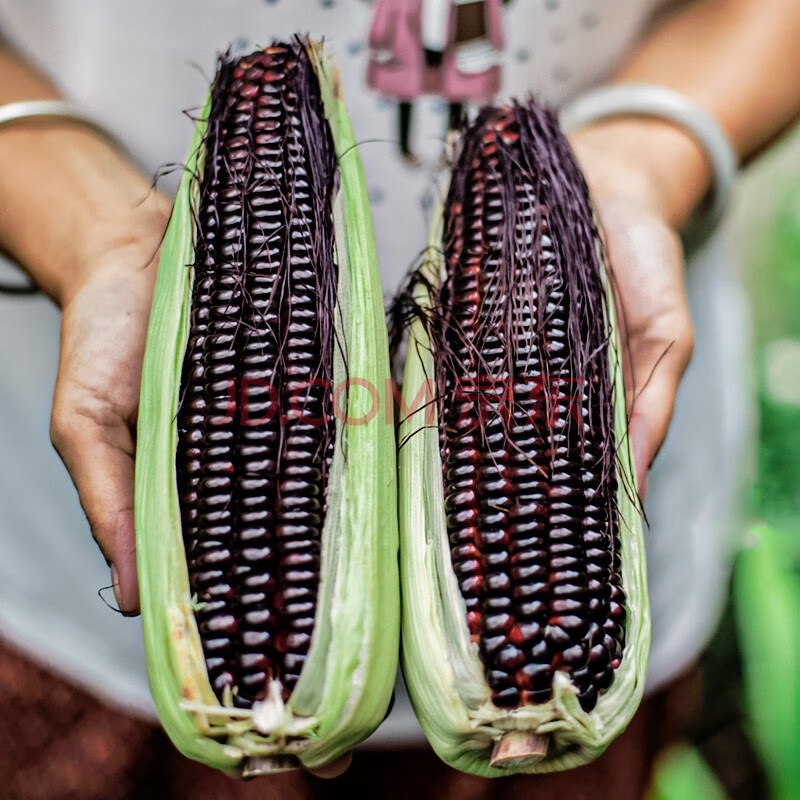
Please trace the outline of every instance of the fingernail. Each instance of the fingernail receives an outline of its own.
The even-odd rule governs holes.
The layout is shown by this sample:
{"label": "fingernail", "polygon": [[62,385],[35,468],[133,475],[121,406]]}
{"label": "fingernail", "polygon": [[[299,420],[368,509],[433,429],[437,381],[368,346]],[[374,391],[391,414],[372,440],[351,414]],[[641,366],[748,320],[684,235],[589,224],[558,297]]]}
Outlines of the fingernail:
{"label": "fingernail", "polygon": [[646,434],[644,427],[638,420],[634,420],[631,424],[629,430],[633,460],[634,472],[636,477],[638,494],[641,501],[644,502],[646,492],[648,464],[648,446]]}
{"label": "fingernail", "polygon": [[637,473],[637,492],[641,503],[643,504],[645,500],[647,485],[647,469],[645,468]]}
{"label": "fingernail", "polygon": [[118,609],[124,613],[123,606],[122,595],[119,577],[119,573],[115,564],[112,563],[110,568],[111,580],[113,590]]}

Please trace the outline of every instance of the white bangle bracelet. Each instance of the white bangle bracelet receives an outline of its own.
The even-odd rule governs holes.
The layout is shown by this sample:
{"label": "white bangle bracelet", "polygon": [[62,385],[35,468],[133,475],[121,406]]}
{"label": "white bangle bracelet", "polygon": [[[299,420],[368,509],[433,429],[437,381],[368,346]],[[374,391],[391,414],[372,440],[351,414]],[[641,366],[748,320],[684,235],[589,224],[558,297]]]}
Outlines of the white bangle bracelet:
{"label": "white bangle bracelet", "polygon": [[729,203],[732,188],[737,169],[737,159],[728,137],[713,117],[681,93],[663,86],[643,84],[616,84],[593,89],[569,103],[560,111],[560,122],[565,131],[569,132],[603,119],[630,115],[662,118],[678,126],[698,142],[706,154],[712,167],[712,185],[709,196],[697,209],[684,228],[683,235],[687,245],[695,246],[705,240],[722,219]]}
{"label": "white bangle bracelet", "polygon": [[45,118],[58,119],[73,122],[88,128],[99,134],[117,148],[127,154],[127,149],[117,137],[112,133],[100,122],[69,102],[57,100],[28,100],[8,103],[0,106],[0,126],[37,118]]}

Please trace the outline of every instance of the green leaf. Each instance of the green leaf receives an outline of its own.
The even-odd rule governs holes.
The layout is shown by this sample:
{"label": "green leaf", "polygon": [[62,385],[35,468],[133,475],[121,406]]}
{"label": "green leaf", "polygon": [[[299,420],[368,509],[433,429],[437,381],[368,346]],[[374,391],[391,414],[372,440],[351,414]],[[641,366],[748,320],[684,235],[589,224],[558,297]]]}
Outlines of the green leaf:
{"label": "green leaf", "polygon": [[734,602],[745,680],[745,699],[755,744],[767,772],[775,800],[800,797],[800,648],[800,576],[789,537],[764,524],[751,530],[752,545],[741,553],[736,564],[734,579]]}
{"label": "green leaf", "polygon": [[679,745],[670,749],[658,760],[647,800],[725,800],[727,794],[708,765],[697,750],[687,745]]}

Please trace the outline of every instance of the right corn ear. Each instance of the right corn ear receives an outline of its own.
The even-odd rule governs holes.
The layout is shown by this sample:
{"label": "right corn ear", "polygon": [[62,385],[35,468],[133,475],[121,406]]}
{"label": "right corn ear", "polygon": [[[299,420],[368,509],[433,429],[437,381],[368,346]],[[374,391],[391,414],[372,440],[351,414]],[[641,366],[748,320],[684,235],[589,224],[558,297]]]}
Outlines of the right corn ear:
{"label": "right corn ear", "polygon": [[642,695],[649,642],[649,618],[640,514],[628,438],[620,351],[613,298],[585,182],[553,113],[530,103],[486,110],[460,135],[449,190],[433,230],[427,259],[397,303],[399,325],[411,321],[403,394],[407,415],[401,425],[399,448],[403,670],[416,713],[435,750],[452,767],[485,776],[566,769],[594,759],[628,723]]}

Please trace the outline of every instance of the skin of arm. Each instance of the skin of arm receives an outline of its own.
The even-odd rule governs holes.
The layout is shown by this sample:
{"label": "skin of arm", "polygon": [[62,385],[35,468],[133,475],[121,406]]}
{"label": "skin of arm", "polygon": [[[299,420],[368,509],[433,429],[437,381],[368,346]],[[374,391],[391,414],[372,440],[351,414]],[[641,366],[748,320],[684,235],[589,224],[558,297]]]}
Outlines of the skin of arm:
{"label": "skin of arm", "polygon": [[[159,243],[168,218],[169,203],[99,135],[72,123],[28,122],[0,129],[0,244],[63,309],[60,365],[53,406],[51,436],[74,481],[94,536],[111,566],[114,589],[120,608],[128,614],[138,611],[133,514],[133,454],[141,366]],[[681,249],[676,231],[706,190],[711,176],[703,154],[690,138],[669,124],[630,118],[594,125],[575,134],[571,139],[593,193],[606,238],[626,327],[629,398],[633,398],[631,436],[642,493],[646,472],[666,434],[679,381],[692,351],[692,329],[684,293]],[[788,124],[800,105],[800,47],[800,4],[792,0],[704,0],[681,11],[648,37],[619,74],[617,80],[660,83],[682,91],[712,113],[729,133],[742,158],[759,149]],[[58,96],[48,81],[10,53],[0,53],[0,103]]]}

